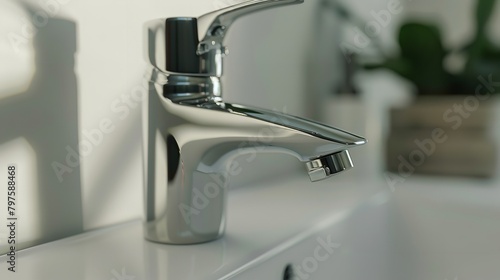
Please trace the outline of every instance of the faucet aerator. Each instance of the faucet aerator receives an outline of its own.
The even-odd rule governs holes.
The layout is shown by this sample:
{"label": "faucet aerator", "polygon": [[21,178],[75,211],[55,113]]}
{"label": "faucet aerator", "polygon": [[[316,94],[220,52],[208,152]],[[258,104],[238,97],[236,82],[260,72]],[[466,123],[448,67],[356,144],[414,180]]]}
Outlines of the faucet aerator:
{"label": "faucet aerator", "polygon": [[320,181],[337,174],[350,169],[354,166],[351,159],[349,152],[346,150],[340,152],[319,158],[306,163],[306,167],[310,178],[312,182]]}

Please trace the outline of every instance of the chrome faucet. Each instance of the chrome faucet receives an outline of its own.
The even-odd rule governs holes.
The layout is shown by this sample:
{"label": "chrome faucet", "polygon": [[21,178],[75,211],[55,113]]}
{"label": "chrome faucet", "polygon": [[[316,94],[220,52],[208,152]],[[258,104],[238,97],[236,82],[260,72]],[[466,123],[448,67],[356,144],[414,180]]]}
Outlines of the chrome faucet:
{"label": "chrome faucet", "polygon": [[171,244],[195,244],[214,240],[223,235],[225,227],[225,212],[228,183],[237,163],[234,159],[240,155],[264,152],[275,152],[289,154],[304,162],[311,181],[318,181],[350,169],[353,165],[347,149],[367,142],[362,137],[331,127],[282,113],[248,107],[224,102],[221,95],[222,58],[229,52],[223,45],[223,39],[229,27],[236,18],[249,13],[281,5],[300,3],[304,0],[252,0],[213,12],[197,18],[170,18],[153,21],[146,24],[147,40],[147,58],[152,67],[148,75],[150,91],[144,109],[144,146],[145,188],[145,237],[152,241]]}

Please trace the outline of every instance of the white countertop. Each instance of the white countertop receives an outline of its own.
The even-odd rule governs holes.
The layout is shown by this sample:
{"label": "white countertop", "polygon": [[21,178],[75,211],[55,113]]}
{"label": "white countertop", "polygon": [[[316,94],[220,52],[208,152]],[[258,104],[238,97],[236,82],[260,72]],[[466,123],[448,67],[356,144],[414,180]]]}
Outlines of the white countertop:
{"label": "white countertop", "polygon": [[254,186],[230,191],[228,203],[228,222],[225,236],[219,240],[205,244],[186,246],[175,246],[152,243],[143,239],[141,221],[133,221],[128,223],[86,233],[18,252],[17,273],[7,272],[6,255],[0,257],[0,279],[69,279],[76,280],[83,279],[126,280],[139,279],[228,279],[235,275],[269,259],[323,227],[327,227],[345,218],[347,214],[370,195],[370,190],[345,177],[340,176],[332,179],[312,184],[306,176],[295,176],[283,182],[270,182],[263,186]]}

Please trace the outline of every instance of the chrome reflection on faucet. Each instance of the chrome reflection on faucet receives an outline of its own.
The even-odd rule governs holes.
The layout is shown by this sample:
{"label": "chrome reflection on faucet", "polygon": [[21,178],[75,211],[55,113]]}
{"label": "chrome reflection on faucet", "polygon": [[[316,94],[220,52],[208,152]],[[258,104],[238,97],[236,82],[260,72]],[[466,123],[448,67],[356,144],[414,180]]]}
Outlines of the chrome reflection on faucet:
{"label": "chrome reflection on faucet", "polygon": [[290,154],[306,164],[306,169],[312,181],[318,181],[349,169],[353,166],[347,149],[365,143],[363,138],[338,129],[282,113],[253,108],[223,102],[221,89],[222,59],[228,52],[222,43],[227,30],[235,19],[243,15],[272,7],[303,2],[303,0],[252,0],[207,14],[199,18],[172,18],[157,20],[147,24],[147,58],[152,66],[149,80],[150,92],[144,110],[144,146],[145,188],[145,237],[151,241],[173,244],[194,244],[214,240],[222,236],[225,228],[225,213],[227,189],[234,166],[234,159],[242,154],[259,152],[274,152]]}

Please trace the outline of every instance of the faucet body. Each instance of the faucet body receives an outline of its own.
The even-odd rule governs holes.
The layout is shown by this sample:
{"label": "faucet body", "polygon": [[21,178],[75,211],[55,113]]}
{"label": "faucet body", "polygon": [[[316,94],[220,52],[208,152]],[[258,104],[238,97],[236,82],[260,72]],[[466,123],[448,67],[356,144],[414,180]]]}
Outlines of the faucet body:
{"label": "faucet body", "polygon": [[[263,6],[296,3],[302,0],[253,0],[205,16],[217,24],[201,24],[190,18],[178,18],[156,21],[148,26],[148,57],[152,66],[148,77],[150,90],[143,108],[144,132],[143,144],[145,184],[145,237],[151,241],[173,244],[194,244],[214,240],[222,236],[225,228],[225,209],[230,178],[240,170],[236,157],[243,155],[255,156],[255,153],[270,152],[286,153],[305,163],[311,180],[318,181],[353,167],[347,148],[366,143],[364,138],[338,129],[282,113],[223,102],[219,77],[222,73],[219,58],[226,52],[224,47],[218,45],[223,39],[213,39],[228,27],[235,17]],[[191,29],[196,34],[199,26],[210,26],[206,39],[194,40],[197,57],[190,54],[191,58],[179,57],[180,47],[172,46],[171,38]],[[192,67],[184,70],[184,74],[179,73],[180,69],[190,62]],[[158,40],[158,34],[167,36],[165,40]],[[161,62],[166,58],[166,64]]]}

